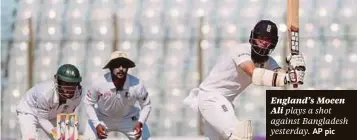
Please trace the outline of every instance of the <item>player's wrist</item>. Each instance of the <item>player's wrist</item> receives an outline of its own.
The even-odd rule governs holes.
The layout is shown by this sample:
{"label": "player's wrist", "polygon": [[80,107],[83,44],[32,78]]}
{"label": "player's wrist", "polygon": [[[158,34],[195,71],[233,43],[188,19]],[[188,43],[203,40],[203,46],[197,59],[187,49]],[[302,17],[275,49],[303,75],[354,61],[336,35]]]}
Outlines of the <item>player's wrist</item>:
{"label": "player's wrist", "polygon": [[102,122],[98,121],[93,121],[93,125],[96,127],[99,127],[97,126],[102,125]]}
{"label": "player's wrist", "polygon": [[96,129],[99,125],[100,125],[104,127],[105,128],[106,128],[106,124],[104,122],[100,121],[99,121],[95,123],[93,121],[93,123]]}
{"label": "player's wrist", "polygon": [[139,123],[144,124],[144,120],[140,120],[139,118],[138,123],[141,122]]}
{"label": "player's wrist", "polygon": [[303,83],[302,80],[301,76],[298,76],[302,74],[301,72],[293,69],[290,70],[289,69],[285,75],[286,79],[286,84],[290,84],[288,85],[295,84],[299,84]]}
{"label": "player's wrist", "polygon": [[286,73],[284,77],[284,83],[285,85],[289,85],[292,84],[289,74],[290,73]]}
{"label": "player's wrist", "polygon": [[143,123],[140,121],[138,121],[138,125],[140,126],[141,129],[143,127]]}

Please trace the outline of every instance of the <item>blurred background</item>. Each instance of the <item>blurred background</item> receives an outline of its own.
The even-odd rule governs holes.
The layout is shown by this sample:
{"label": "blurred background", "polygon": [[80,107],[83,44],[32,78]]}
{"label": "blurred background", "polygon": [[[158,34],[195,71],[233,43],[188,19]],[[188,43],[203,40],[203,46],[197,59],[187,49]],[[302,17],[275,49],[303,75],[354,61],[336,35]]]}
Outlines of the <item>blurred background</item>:
{"label": "blurred background", "polygon": [[[23,95],[30,87],[39,82],[52,79],[55,72],[61,64],[68,63],[76,65],[80,70],[84,78],[83,85],[88,85],[94,80],[103,74],[102,68],[109,57],[111,52],[115,50],[123,50],[137,63],[137,67],[128,71],[143,80],[151,96],[153,107],[148,123],[152,136],[157,138],[178,139],[184,139],[195,138],[200,135],[200,125],[197,114],[182,104],[184,98],[208,73],[212,67],[218,54],[230,47],[234,47],[241,43],[247,43],[250,31],[259,20],[266,19],[274,21],[279,27],[279,43],[273,55],[279,63],[283,62],[286,45],[286,0],[1,0],[1,125],[0,129],[1,139],[19,139],[20,134],[16,118],[15,110],[17,103]],[[305,56],[307,68],[306,84],[298,89],[356,89],[357,62],[357,4],[355,0],[300,0],[300,47]],[[265,137],[265,90],[274,88],[265,88],[252,85],[234,101],[237,116],[241,119],[251,119],[254,123],[255,137]],[[81,121],[85,122],[87,118],[86,114],[80,109]],[[122,135],[113,132],[109,137],[116,138]]]}

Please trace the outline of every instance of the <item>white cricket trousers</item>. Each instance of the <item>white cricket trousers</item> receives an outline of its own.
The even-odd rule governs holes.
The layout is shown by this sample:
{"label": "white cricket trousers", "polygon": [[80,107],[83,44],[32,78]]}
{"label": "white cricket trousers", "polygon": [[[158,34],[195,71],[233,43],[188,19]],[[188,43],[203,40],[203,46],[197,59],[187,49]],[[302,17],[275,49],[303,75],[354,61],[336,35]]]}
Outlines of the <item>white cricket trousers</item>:
{"label": "white cricket trousers", "polygon": [[253,132],[250,120],[242,121],[237,119],[233,106],[226,98],[218,93],[212,93],[200,92],[198,96],[198,108],[201,114],[205,121],[204,126],[204,135],[211,140],[252,140],[252,132]]}
{"label": "white cricket trousers", "polygon": [[[17,117],[21,133],[22,140],[46,140],[51,139],[50,134],[44,133],[46,132],[41,129],[43,131],[38,131],[37,129],[39,125],[38,126],[38,121],[34,115],[26,113],[17,112]],[[52,120],[51,123],[54,123]]]}
{"label": "white cricket trousers", "polygon": [[[128,137],[129,140],[136,140],[134,134],[134,130],[133,130],[137,122],[137,119],[133,119],[133,117],[139,118],[136,116],[126,118],[116,119],[107,119],[109,118],[102,116],[104,115],[97,115],[99,120],[103,122],[106,126],[107,128],[107,132],[109,132],[109,133],[114,131],[123,133],[124,135]],[[92,121],[90,120],[88,120],[83,136],[83,140],[94,140],[98,139],[96,129]],[[148,139],[150,136],[149,130],[147,125],[145,124],[143,124],[141,140],[148,140]],[[98,113],[96,114],[101,114],[99,113]]]}
{"label": "white cricket trousers", "polygon": [[19,125],[21,132],[22,140],[34,140],[38,138],[37,131],[37,122],[36,118],[32,114],[22,113],[17,113],[17,116]]}

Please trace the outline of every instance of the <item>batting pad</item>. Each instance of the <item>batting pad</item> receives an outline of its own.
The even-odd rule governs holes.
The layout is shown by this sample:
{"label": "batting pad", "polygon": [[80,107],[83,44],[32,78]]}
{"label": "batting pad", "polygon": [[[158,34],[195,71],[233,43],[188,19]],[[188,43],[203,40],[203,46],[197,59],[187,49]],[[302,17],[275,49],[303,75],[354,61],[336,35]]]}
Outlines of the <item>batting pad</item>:
{"label": "batting pad", "polygon": [[253,129],[252,127],[251,120],[246,120],[242,121],[238,121],[236,129],[232,135],[229,139],[230,140],[253,140]]}

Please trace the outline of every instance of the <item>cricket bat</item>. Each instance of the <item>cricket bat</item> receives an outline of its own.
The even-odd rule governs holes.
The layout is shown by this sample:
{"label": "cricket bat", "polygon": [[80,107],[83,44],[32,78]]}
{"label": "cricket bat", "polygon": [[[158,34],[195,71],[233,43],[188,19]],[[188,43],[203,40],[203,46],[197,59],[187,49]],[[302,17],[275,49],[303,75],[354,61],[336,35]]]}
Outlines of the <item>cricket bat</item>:
{"label": "cricket bat", "polygon": [[[287,23],[288,33],[287,31],[288,39],[288,46],[290,49],[291,56],[292,55],[298,55],[299,53],[299,0],[287,0]],[[298,86],[296,83],[292,86],[295,88],[299,87]]]}

